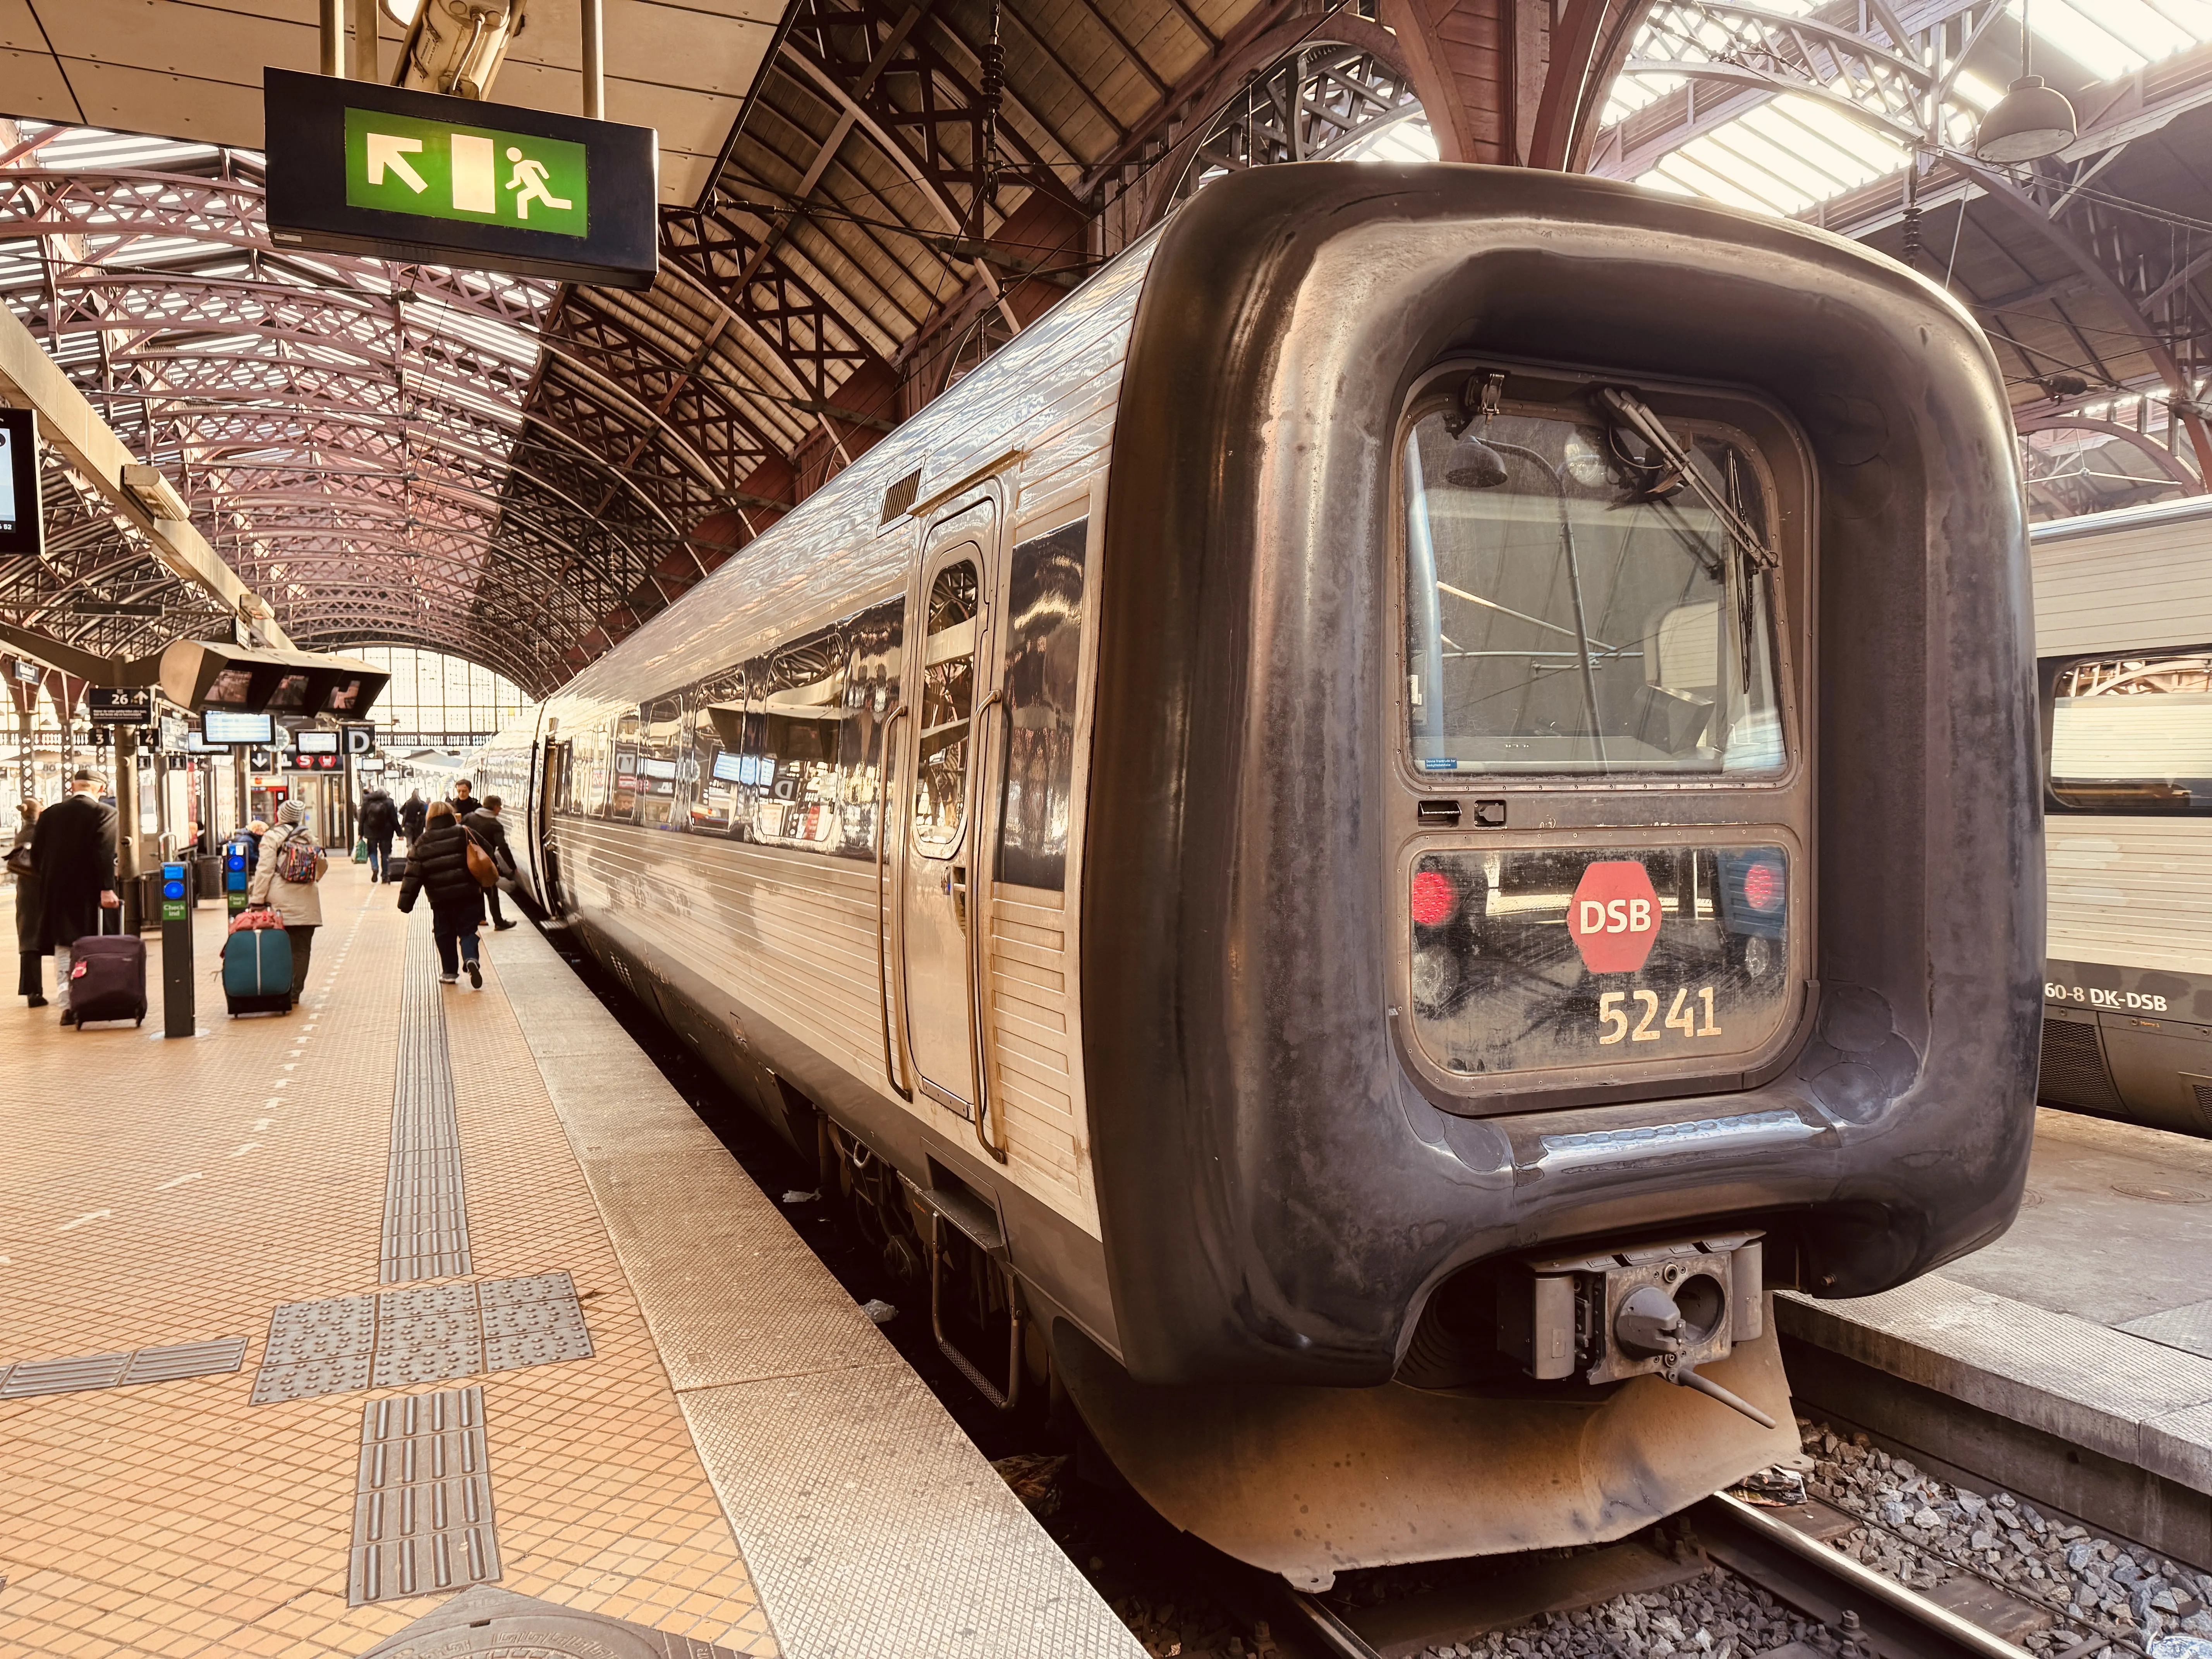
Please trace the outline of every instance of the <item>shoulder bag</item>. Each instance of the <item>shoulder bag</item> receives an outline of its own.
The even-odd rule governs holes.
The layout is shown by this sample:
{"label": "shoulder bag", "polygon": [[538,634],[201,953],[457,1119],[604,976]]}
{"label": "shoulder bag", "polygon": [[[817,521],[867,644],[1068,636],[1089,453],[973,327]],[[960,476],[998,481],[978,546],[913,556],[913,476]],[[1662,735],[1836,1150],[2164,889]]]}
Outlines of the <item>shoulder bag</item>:
{"label": "shoulder bag", "polygon": [[495,887],[498,880],[498,872],[495,862],[474,836],[464,829],[468,870],[479,884],[487,890]]}

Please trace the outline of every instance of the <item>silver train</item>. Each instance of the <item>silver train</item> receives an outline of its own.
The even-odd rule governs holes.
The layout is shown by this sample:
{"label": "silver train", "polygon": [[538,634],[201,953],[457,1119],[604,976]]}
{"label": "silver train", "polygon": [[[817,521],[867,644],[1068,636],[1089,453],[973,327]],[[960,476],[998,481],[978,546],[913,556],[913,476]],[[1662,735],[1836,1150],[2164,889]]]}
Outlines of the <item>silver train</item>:
{"label": "silver train", "polygon": [[2185,1133],[2212,1133],[2212,503],[2201,497],[2051,522],[2032,532],[2047,823],[2050,910],[2041,1091],[2045,1102]]}
{"label": "silver train", "polygon": [[483,752],[480,786],[523,803],[535,896],[851,1195],[891,1262],[927,1279],[939,1341],[994,1401],[1046,1393],[1172,1522],[1308,1587],[1350,1567],[1616,1538],[1795,1449],[1770,1296],[1871,1293],[1977,1247],[2009,1224],[2026,1173],[2043,981],[2043,869],[2025,524],[2002,380],[1975,325],[1938,290],[1855,244],[1583,177],[1476,167],[1311,165],[1224,178]]}

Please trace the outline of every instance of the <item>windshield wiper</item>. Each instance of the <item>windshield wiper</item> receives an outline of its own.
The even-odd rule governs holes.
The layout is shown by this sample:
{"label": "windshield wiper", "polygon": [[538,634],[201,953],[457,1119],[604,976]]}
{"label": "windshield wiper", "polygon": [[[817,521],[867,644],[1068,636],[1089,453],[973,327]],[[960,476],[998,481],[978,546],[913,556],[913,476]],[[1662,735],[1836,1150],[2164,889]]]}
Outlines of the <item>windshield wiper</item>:
{"label": "windshield wiper", "polygon": [[1602,387],[1596,393],[1600,404],[1626,428],[1644,440],[1663,460],[1672,474],[1668,483],[1679,483],[1691,489],[1719,521],[1725,532],[1760,573],[1770,573],[1778,566],[1778,558],[1730,500],[1701,474],[1690,454],[1650,409],[1632,392],[1620,388]]}

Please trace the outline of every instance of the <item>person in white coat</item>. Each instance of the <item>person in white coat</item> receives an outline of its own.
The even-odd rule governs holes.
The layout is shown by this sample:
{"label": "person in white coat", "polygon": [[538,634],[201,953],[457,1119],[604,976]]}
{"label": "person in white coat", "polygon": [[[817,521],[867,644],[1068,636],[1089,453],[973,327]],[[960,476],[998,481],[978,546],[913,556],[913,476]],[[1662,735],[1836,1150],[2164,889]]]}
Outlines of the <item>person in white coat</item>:
{"label": "person in white coat", "polygon": [[[305,804],[288,799],[279,810],[277,825],[263,838],[258,862],[248,891],[249,902],[273,908],[282,919],[290,943],[292,959],[292,993],[295,1002],[305,988],[314,932],[323,922],[317,884],[327,872],[327,857],[308,833]],[[292,855],[286,856],[285,847],[296,842]]]}

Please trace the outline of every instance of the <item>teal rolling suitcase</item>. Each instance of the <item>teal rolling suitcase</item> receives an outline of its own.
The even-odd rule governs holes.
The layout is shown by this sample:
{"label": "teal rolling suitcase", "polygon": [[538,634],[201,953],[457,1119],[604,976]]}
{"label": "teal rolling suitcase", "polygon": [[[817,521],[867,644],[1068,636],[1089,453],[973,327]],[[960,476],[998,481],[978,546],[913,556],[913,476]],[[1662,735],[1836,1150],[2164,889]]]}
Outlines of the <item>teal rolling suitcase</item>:
{"label": "teal rolling suitcase", "polygon": [[291,993],[293,969],[290,940],[282,928],[250,928],[228,935],[222,953],[222,976],[230,1016],[255,1012],[289,1013],[293,1005]]}

